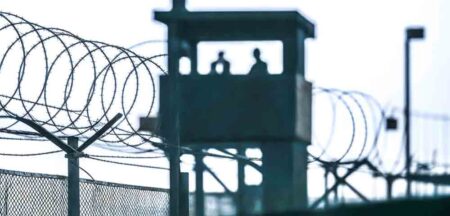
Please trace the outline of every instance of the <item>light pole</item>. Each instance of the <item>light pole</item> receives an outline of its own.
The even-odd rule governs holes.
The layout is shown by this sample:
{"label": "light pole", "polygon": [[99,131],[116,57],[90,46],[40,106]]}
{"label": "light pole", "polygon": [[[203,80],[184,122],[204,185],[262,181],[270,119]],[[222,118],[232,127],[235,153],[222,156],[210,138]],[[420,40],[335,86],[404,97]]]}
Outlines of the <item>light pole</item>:
{"label": "light pole", "polygon": [[410,84],[410,44],[411,40],[418,39],[423,39],[425,36],[425,31],[423,27],[418,27],[414,28],[406,28],[405,53],[405,112],[404,110],[405,118],[405,166],[406,170],[407,188],[406,192],[409,199],[411,196],[411,182],[410,178],[411,170],[411,154],[410,149],[411,151],[410,144],[410,118],[411,114],[410,103],[410,89],[411,91]]}

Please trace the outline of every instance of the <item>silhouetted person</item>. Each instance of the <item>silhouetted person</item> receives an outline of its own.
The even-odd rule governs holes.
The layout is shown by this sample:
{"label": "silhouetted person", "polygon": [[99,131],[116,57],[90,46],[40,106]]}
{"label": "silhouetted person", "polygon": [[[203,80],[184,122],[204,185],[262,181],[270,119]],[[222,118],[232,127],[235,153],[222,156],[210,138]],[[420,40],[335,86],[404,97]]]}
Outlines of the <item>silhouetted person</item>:
{"label": "silhouetted person", "polygon": [[258,48],[255,48],[253,52],[253,55],[255,59],[255,63],[254,64],[251,68],[249,74],[250,75],[255,75],[257,76],[262,75],[266,75],[268,74],[268,70],[267,65],[265,62],[260,59],[261,52],[260,51]]}
{"label": "silhouetted person", "polygon": [[221,75],[229,75],[230,73],[230,65],[229,61],[227,61],[224,57],[224,52],[222,51],[221,50],[218,54],[218,59],[215,61],[211,63],[211,67],[210,74],[214,75],[215,74],[219,74],[218,70],[217,72],[217,68],[220,64],[222,67]]}

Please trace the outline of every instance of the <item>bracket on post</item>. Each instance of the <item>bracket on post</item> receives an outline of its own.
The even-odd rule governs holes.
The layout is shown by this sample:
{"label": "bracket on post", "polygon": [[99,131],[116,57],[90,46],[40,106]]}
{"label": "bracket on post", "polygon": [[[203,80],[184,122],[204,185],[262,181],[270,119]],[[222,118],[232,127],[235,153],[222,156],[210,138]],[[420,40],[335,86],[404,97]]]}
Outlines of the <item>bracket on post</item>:
{"label": "bracket on post", "polygon": [[81,157],[87,156],[82,151],[89,146],[99,138],[119,120],[123,115],[119,113],[116,115],[98,131],[94,135],[88,139],[78,148],[78,137],[68,137],[68,143],[66,143],[43,127],[39,125],[31,120],[22,117],[16,116],[0,116],[0,118],[11,118],[21,122],[32,128],[36,131],[42,136],[46,138],[61,149],[67,154],[65,156],[68,160],[68,216],[79,216],[80,214],[79,180],[79,166],[78,164],[80,156]]}

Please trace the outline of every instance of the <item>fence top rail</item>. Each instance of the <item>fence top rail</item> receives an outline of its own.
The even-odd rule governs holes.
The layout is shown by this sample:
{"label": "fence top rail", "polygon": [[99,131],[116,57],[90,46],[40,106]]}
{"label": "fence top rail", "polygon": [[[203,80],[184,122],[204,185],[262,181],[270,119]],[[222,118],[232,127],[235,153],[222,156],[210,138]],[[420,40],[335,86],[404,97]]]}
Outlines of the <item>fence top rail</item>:
{"label": "fence top rail", "polygon": [[0,169],[0,174],[17,176],[26,177],[41,178],[54,179],[58,179],[63,180],[67,178],[66,176],[59,175],[55,175],[39,173],[27,172],[11,170]]}
{"label": "fence top rail", "polygon": [[167,192],[168,194],[169,190],[170,189],[152,187],[146,186],[140,186],[125,184],[108,182],[95,180],[85,179],[80,179],[80,182],[83,183],[99,185],[113,187],[123,188],[127,189],[144,190],[148,191]]}

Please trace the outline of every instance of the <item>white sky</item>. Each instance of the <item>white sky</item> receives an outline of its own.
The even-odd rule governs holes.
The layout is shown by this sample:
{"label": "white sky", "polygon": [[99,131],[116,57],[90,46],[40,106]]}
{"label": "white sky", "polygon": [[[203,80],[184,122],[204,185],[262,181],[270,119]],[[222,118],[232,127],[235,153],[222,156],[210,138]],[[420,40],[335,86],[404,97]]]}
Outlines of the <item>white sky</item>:
{"label": "white sky", "polygon": [[[188,9],[193,10],[258,10],[262,9],[279,10],[293,9],[298,10],[316,24],[316,38],[307,42],[307,79],[320,86],[363,91],[375,97],[384,105],[401,107],[403,92],[403,49],[404,31],[407,26],[421,25],[426,27],[426,40],[415,42],[412,48],[413,104],[414,109],[445,113],[450,105],[442,92],[447,92],[450,79],[448,71],[450,67],[450,30],[447,23],[450,19],[450,1],[440,0],[284,0],[188,0]],[[146,40],[164,40],[166,36],[166,26],[154,21],[152,13],[155,9],[170,10],[171,2],[167,0],[135,0],[125,1],[113,0],[107,1],[79,0],[75,1],[59,0],[0,0],[0,10],[13,13],[44,26],[66,29],[84,38],[106,42],[127,47]],[[164,186],[167,181],[165,174],[143,173],[141,169],[118,167],[111,169],[109,165],[89,163],[84,165],[97,179],[156,186]],[[64,174],[66,165],[60,154],[56,157],[29,159],[8,159],[0,163],[3,168]],[[142,52],[149,55],[165,52],[163,43],[148,46]],[[263,55],[275,70],[279,67],[277,57]],[[235,62],[239,70],[243,70],[250,60]],[[229,176],[224,176],[224,180],[231,183],[230,188],[236,188],[236,181]],[[211,56],[205,55],[200,64],[207,65],[210,61]],[[208,190],[217,190],[217,185],[207,185]],[[244,58],[230,56],[231,62]],[[47,148],[33,145],[33,148],[41,150]],[[317,195],[321,192],[313,190],[313,195]],[[236,55],[230,51],[227,56]],[[223,49],[220,44],[215,49]]]}
{"label": "white sky", "polygon": [[[413,86],[417,87],[428,84],[445,83],[442,75],[449,62],[446,58],[450,42],[446,41],[448,31],[444,26],[448,16],[449,3],[437,0],[399,0],[395,1],[383,0],[367,0],[363,1],[353,0],[307,0],[303,1],[281,0],[264,0],[260,1],[244,0],[235,1],[211,0],[188,0],[188,9],[195,10],[217,9],[222,10],[239,10],[243,9],[254,10],[264,9],[277,10],[297,9],[316,24],[317,37],[307,43],[307,78],[318,85],[360,90],[376,96],[383,101],[399,101],[402,95],[403,57],[403,46],[404,30],[406,26],[422,25],[426,26],[426,41],[416,42],[413,48],[413,60],[421,60],[413,62]],[[154,21],[152,13],[154,9],[170,10],[171,2],[167,0],[99,1],[80,0],[76,1],[46,0],[35,1],[29,0],[0,0],[1,10],[12,12],[42,25],[63,28],[85,38],[103,41],[127,47],[142,41],[154,39],[166,39],[165,26]],[[420,96],[415,102],[421,108],[430,109],[419,102]],[[383,84],[383,90],[376,83]],[[160,46],[153,50],[161,51]],[[425,92],[418,95],[426,96]]]}

